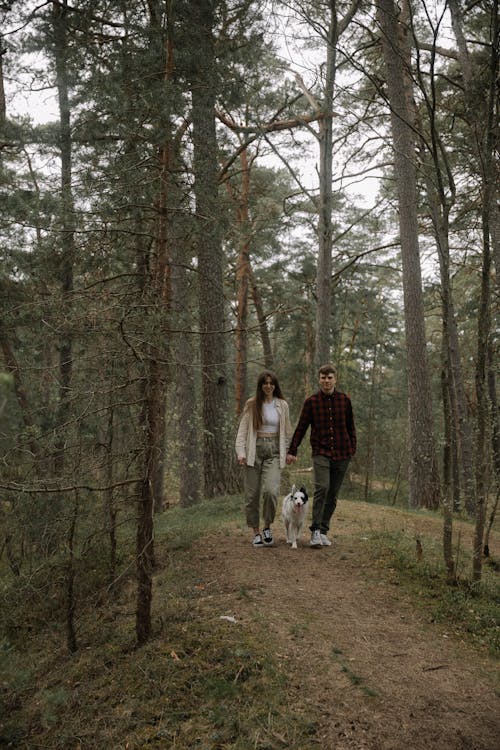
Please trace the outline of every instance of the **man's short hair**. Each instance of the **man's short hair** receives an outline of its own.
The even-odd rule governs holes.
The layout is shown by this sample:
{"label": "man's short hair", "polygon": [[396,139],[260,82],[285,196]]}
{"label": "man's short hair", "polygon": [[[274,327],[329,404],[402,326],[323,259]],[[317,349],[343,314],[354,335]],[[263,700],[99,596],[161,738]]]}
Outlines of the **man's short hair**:
{"label": "man's short hair", "polygon": [[332,373],[336,375],[337,373],[336,367],[332,364],[323,364],[319,369],[318,374],[320,375],[322,374],[327,375]]}

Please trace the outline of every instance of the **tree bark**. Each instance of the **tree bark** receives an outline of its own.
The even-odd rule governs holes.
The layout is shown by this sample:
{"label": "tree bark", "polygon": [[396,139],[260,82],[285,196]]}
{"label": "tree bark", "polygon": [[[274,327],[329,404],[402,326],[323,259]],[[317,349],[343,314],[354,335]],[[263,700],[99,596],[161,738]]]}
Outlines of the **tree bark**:
{"label": "tree bark", "polygon": [[408,88],[408,75],[405,71],[406,47],[403,30],[393,0],[377,0],[377,17],[382,33],[382,44],[391,114],[391,121],[394,156],[394,168],[397,186],[402,264],[408,372],[409,452],[409,507],[438,508],[440,500],[440,489],[433,429],[432,400],[427,361],[421,273],[418,237],[416,171],[414,159],[415,147],[410,101],[411,93]]}
{"label": "tree bark", "polygon": [[205,494],[209,497],[224,493],[228,485],[228,437],[227,433],[228,395],[224,330],[226,321],[224,302],[223,273],[223,261],[218,194],[218,157],[215,122],[216,84],[216,73],[213,31],[214,22],[213,3],[208,0],[187,4],[187,15],[190,21],[190,32],[197,58],[191,71],[190,80],[192,100],[192,112],[194,187],[198,228],[199,310],[201,339],[202,392],[204,475]]}
{"label": "tree bark", "polygon": [[364,491],[364,500],[368,501],[370,497],[372,479],[374,464],[374,444],[375,404],[377,400],[376,385],[378,369],[378,356],[380,345],[379,339],[380,331],[380,316],[378,316],[376,321],[375,336],[375,341],[373,349],[372,364],[370,376],[368,414],[368,418],[366,428],[366,461]]}
{"label": "tree bark", "polygon": [[499,35],[498,0],[493,0],[491,7],[491,32],[489,85],[485,111],[477,109],[471,61],[464,32],[463,18],[458,0],[448,0],[458,50],[457,55],[462,71],[465,87],[465,98],[482,186],[482,231],[483,247],[480,301],[478,315],[478,331],[475,381],[477,405],[476,466],[476,519],[473,546],[472,576],[475,582],[481,580],[482,570],[483,538],[485,526],[487,495],[487,474],[489,453],[487,442],[489,414],[487,371],[489,341],[491,333],[490,288],[491,263],[492,259],[490,229],[496,225],[496,207],[493,202],[495,194],[495,176],[496,170],[494,156],[497,128],[497,101],[496,90],[499,67]]}
{"label": "tree bark", "polygon": [[54,51],[59,111],[60,115],[59,142],[61,161],[61,219],[59,272],[62,294],[62,314],[61,339],[59,343],[59,400],[57,415],[55,454],[54,465],[56,476],[60,476],[64,469],[66,435],[62,433],[66,426],[70,412],[70,396],[73,362],[73,339],[71,325],[73,282],[73,270],[75,254],[74,225],[74,206],[72,186],[72,144],[67,63],[68,44],[67,39],[67,15],[68,11],[67,0],[61,3],[53,1],[52,8],[54,39]]}
{"label": "tree bark", "polygon": [[[486,474],[488,463],[488,449],[486,444],[488,432],[488,385],[491,390],[494,386],[493,378],[488,384],[489,358],[488,354],[491,350],[491,291],[490,287],[492,251],[490,241],[494,239],[498,216],[498,209],[494,201],[496,193],[495,186],[496,164],[495,155],[498,144],[498,100],[497,91],[500,61],[500,28],[498,0],[494,0],[492,7],[490,69],[487,116],[482,157],[483,197],[482,223],[483,231],[483,259],[481,293],[481,301],[478,322],[478,346],[476,388],[478,393],[478,428],[477,499],[476,522],[473,555],[473,579],[479,582],[482,572],[482,560],[486,514],[487,493]],[[492,428],[494,468],[497,487],[497,503],[498,501],[498,412],[495,392],[490,402],[494,419]]]}
{"label": "tree bark", "polygon": [[478,318],[478,337],[475,381],[477,401],[476,489],[476,518],[473,548],[473,581],[481,580],[482,570],[483,539],[485,526],[487,498],[487,490],[488,450],[487,443],[489,412],[488,401],[487,374],[487,356],[490,332],[490,272],[491,262],[489,238],[488,208],[484,206],[483,215],[483,258],[481,278],[481,294]]}
{"label": "tree bark", "polygon": [[315,333],[315,372],[321,365],[329,362],[331,345],[331,305],[332,283],[332,210],[333,202],[332,179],[332,135],[333,127],[332,116],[336,66],[337,23],[336,4],[334,0],[329,3],[329,26],[326,44],[326,65],[323,107],[325,116],[319,122],[319,183],[318,216],[318,260],[316,278],[317,303]]}
{"label": "tree bark", "polygon": [[143,462],[137,513],[136,546],[137,595],[136,604],[136,637],[138,646],[144,645],[150,637],[151,629],[152,577],[155,562],[154,551],[154,518],[155,502],[154,487],[159,447],[158,440],[161,433],[161,414],[165,408],[163,396],[164,392],[161,375],[156,358],[152,356],[146,364],[146,374],[143,390],[143,406],[141,421],[144,442],[143,447]]}
{"label": "tree bark", "polygon": [[[116,527],[117,511],[114,499],[114,492],[113,488],[114,480],[113,457],[114,440],[115,432],[114,426],[115,416],[115,410],[110,398],[108,405],[108,409],[106,431],[102,443],[104,452],[103,467],[103,471],[108,489],[104,491],[104,507],[109,545],[109,581],[111,582],[115,579],[117,556],[117,531]],[[112,383],[114,370],[113,363],[111,363],[111,379]]]}
{"label": "tree bark", "polygon": [[[153,520],[154,508],[154,499],[151,479],[153,460],[151,446],[146,452],[145,459],[148,469],[140,485],[140,491],[137,522],[136,543],[137,596],[136,601],[136,639],[138,647],[144,645],[149,639],[151,632],[152,575],[154,564]],[[154,427],[148,426],[147,433],[151,432]]]}
{"label": "tree bark", "polygon": [[494,523],[500,498],[500,426],[499,409],[497,396],[495,364],[493,350],[493,345],[490,340],[488,362],[488,387],[491,409],[491,445],[493,460],[493,470],[495,493],[495,497],[490,510],[488,522],[485,529],[483,550],[485,556],[489,556],[489,536]]}
{"label": "tree bark", "polygon": [[445,330],[447,323],[445,316],[443,322],[442,347],[441,381],[444,417],[443,475],[443,555],[447,572],[447,583],[456,584],[456,574],[452,548],[453,516],[452,469],[453,464],[452,425],[452,409],[451,405],[452,389],[449,382],[451,371],[449,359],[450,353],[447,334]]}
{"label": "tree bark", "polygon": [[[474,487],[472,433],[468,418],[462,366],[450,274],[449,231],[449,207],[445,204],[443,192],[439,197],[431,187],[431,181],[427,178],[427,193],[429,208],[438,250],[440,273],[443,326],[442,331],[448,351],[445,362],[450,371],[445,383],[449,389],[449,409],[447,413],[453,427],[453,433],[450,431],[450,459],[452,463],[449,475],[449,479],[452,484],[454,497],[458,499],[460,505],[460,488],[455,486],[457,480],[461,475],[466,510],[472,515],[474,511]],[[435,163],[436,174],[439,169],[439,164]],[[460,472],[458,472],[457,461],[459,461]]]}
{"label": "tree bark", "polygon": [[268,369],[273,369],[274,365],[274,359],[269,330],[260,292],[250,263],[249,268],[250,278],[251,294],[258,321],[264,357],[264,366]]}
{"label": "tree bark", "polygon": [[[5,369],[12,376],[14,385],[14,390],[25,427],[30,428],[34,426],[34,420],[32,414],[26,389],[24,386],[19,366],[15,355],[3,324],[0,321],[0,347],[3,353]],[[39,445],[35,439],[29,440],[30,451],[35,459],[39,457],[40,450]]]}
{"label": "tree bark", "polygon": [[[167,192],[168,176],[171,169],[171,138],[168,128],[170,124],[167,116],[167,135],[157,154],[158,171],[157,175],[158,187],[155,205],[156,213],[155,231],[149,268],[144,267],[144,271],[149,271],[141,291],[144,303],[144,349],[143,353],[144,371],[141,422],[143,434],[142,473],[137,513],[136,546],[137,593],[136,606],[136,633],[137,645],[141,646],[149,639],[151,631],[152,575],[155,562],[154,549],[154,512],[162,509],[163,501],[163,466],[165,447],[166,366],[168,345],[167,334],[169,310],[170,276],[169,249],[167,239],[168,224],[167,217]],[[168,40],[164,36],[161,13],[155,3],[150,3],[150,49],[165,50],[163,58],[158,53],[158,60],[164,64],[164,82],[168,81],[171,73]],[[170,17],[168,21],[170,28],[172,21]]]}
{"label": "tree bark", "polygon": [[167,194],[170,170],[171,144],[169,139],[160,147],[159,160],[160,169],[159,182],[159,191],[156,207],[157,215],[153,259],[152,287],[154,291],[153,306],[155,310],[155,318],[153,325],[155,330],[154,341],[149,355],[155,360],[154,370],[158,383],[153,383],[150,397],[154,394],[158,403],[150,407],[157,410],[153,474],[152,483],[155,512],[161,512],[164,504],[164,473],[165,445],[167,377],[168,339],[168,324],[170,312],[170,273],[169,248],[167,240],[168,225],[167,210]]}
{"label": "tree bark", "polygon": [[0,49],[0,126],[4,126],[6,118],[6,104],[4,83],[3,64],[3,59],[4,49]]}
{"label": "tree bark", "polygon": [[[331,320],[332,304],[332,214],[333,204],[332,171],[333,156],[332,151],[333,117],[333,105],[336,69],[338,39],[345,31],[360,6],[360,0],[352,0],[343,17],[338,19],[336,0],[330,0],[327,4],[327,32],[323,40],[326,44],[325,80],[323,92],[323,102],[319,104],[297,74],[296,78],[306,97],[315,111],[319,126],[317,137],[319,145],[319,197],[315,202],[318,213],[318,259],[316,277],[316,313],[314,329],[314,373],[309,372],[307,376],[316,375],[318,367],[330,361],[332,345]],[[307,18],[307,14],[301,6],[299,13]]]}
{"label": "tree bark", "polygon": [[198,405],[198,385],[195,375],[198,369],[199,357],[193,342],[196,317],[192,309],[195,305],[196,296],[193,292],[190,276],[195,276],[194,270],[190,272],[192,219],[188,209],[187,186],[183,184],[183,173],[180,157],[180,132],[173,139],[172,169],[169,175],[168,194],[169,198],[167,206],[169,218],[168,223],[169,243],[172,249],[172,323],[177,332],[174,336],[175,367],[174,372],[176,397],[177,433],[180,460],[179,471],[179,495],[181,507],[189,507],[201,501],[201,467],[200,432],[201,428]]}
{"label": "tree bark", "polygon": [[181,260],[187,256],[187,238],[179,233],[176,247],[172,277],[172,290],[175,321],[180,331],[175,338],[176,370],[175,380],[177,397],[178,427],[177,431],[179,446],[180,463],[179,470],[179,495],[181,507],[189,507],[201,501],[201,466],[202,462],[200,446],[200,419],[198,413],[198,391],[195,375],[198,359],[192,339],[193,316],[187,304],[192,297],[186,264]]}
{"label": "tree bark", "polygon": [[[429,138],[424,138],[424,131],[417,107],[412,98],[412,107],[420,134],[419,144],[425,184],[428,208],[433,228],[438,253],[441,287],[442,317],[443,321],[442,334],[447,352],[442,355],[442,365],[450,369],[443,379],[449,392],[443,407],[445,420],[451,420],[450,424],[445,424],[445,432],[449,432],[445,447],[445,458],[451,462],[450,469],[444,472],[445,480],[451,482],[454,508],[459,509],[461,505],[461,484],[464,491],[466,507],[471,514],[474,509],[472,435],[468,415],[453,297],[453,292],[450,272],[449,219],[450,211],[455,202],[456,188],[446,150],[436,126],[437,117],[434,63],[436,51],[436,46],[430,46],[431,56],[429,75],[423,73],[420,67],[420,42],[416,41],[417,63],[417,72],[427,108],[429,131]],[[444,492],[446,497],[449,489],[446,485]],[[415,41],[416,35],[413,27]]]}
{"label": "tree bark", "polygon": [[72,654],[76,652],[78,647],[76,635],[75,623],[74,619],[76,607],[75,590],[75,566],[74,555],[75,535],[79,511],[78,494],[75,490],[73,508],[71,514],[67,538],[68,556],[66,576],[66,640],[68,651]]}
{"label": "tree bark", "polygon": [[[240,193],[236,199],[238,203],[236,212],[237,218],[237,227],[239,239],[239,251],[236,270],[237,303],[236,348],[235,397],[236,414],[237,418],[242,413],[246,397],[248,346],[248,307],[250,270],[249,209],[250,173],[247,148],[240,153],[241,173],[242,183]],[[230,183],[226,181],[228,188]]]}

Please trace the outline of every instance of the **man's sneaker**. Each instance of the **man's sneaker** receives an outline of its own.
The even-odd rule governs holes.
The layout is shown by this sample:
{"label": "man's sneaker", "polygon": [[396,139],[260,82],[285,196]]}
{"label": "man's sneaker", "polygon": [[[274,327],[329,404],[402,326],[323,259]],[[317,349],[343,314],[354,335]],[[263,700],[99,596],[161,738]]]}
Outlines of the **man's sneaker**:
{"label": "man's sneaker", "polygon": [[320,537],[322,546],[330,546],[333,544],[332,543],[328,538],[326,535],[327,534],[320,533]]}
{"label": "man's sneaker", "polygon": [[271,528],[265,528],[263,531],[263,540],[264,546],[273,546],[274,543],[272,533],[270,529]]}
{"label": "man's sneaker", "polygon": [[258,547],[260,548],[264,546],[264,543],[262,537],[260,533],[259,533],[257,534],[256,534],[253,540],[252,544],[254,547]]}
{"label": "man's sneaker", "polygon": [[319,529],[316,529],[312,532],[311,537],[310,546],[316,548],[322,547],[321,535]]}

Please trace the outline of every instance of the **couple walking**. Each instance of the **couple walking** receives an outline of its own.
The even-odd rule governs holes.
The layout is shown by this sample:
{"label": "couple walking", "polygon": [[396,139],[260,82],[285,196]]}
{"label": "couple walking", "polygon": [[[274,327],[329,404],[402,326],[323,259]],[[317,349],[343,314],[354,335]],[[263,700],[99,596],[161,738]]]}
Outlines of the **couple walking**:
{"label": "couple walking", "polygon": [[[318,369],[319,390],[305,400],[295,431],[292,436],[288,405],[284,398],[276,375],[269,371],[261,372],[257,382],[256,395],[245,403],[236,438],[236,451],[239,464],[245,466],[245,507],[247,524],[254,532],[253,547],[273,546],[271,526],[275,517],[280,486],[281,469],[297,461],[297,451],[309,427],[313,461],[314,487],[310,547],[331,546],[328,536],[331,518],[336,507],[338,493],[350,460],[356,450],[356,436],[352,406],[349,397],[336,389],[337,373],[334,365],[326,364]],[[261,493],[264,528],[260,530],[260,501]]]}

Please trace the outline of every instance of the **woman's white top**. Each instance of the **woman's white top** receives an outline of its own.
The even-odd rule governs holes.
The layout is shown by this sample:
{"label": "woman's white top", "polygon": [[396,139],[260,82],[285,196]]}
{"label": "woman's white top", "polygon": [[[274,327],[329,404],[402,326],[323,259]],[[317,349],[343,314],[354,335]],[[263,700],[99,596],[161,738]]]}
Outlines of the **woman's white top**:
{"label": "woman's white top", "polygon": [[271,402],[263,402],[262,407],[262,424],[259,429],[259,433],[272,433],[277,434],[279,431],[279,422],[280,424],[279,414],[276,406],[276,402],[274,400]]}

